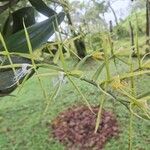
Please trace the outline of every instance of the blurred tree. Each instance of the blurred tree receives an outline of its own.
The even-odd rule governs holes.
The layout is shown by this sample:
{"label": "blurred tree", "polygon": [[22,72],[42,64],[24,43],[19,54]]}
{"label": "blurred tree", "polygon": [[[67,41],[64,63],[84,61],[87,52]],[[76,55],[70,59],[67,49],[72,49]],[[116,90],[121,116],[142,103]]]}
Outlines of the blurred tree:
{"label": "blurred tree", "polygon": [[65,13],[66,11],[67,20],[68,18],[68,23],[70,27],[70,31],[71,31],[73,37],[75,38],[76,37],[80,37],[78,38],[75,40],[74,39],[74,44],[79,57],[83,58],[84,57],[86,56],[86,48],[84,40],[84,36],[83,38],[82,33],[79,32],[81,31],[77,31],[74,27],[74,24],[71,17],[70,10],[70,5],[68,1],[67,0],[63,0],[63,3],[64,1],[66,5],[64,5],[64,8],[63,6]]}
{"label": "blurred tree", "polygon": [[136,0],[133,2],[132,11],[135,12],[136,10],[140,10],[144,8],[146,9],[146,38],[147,36],[146,44],[147,46],[146,51],[147,53],[150,52],[150,0],[145,0],[147,1],[143,0]]}
{"label": "blurred tree", "polygon": [[147,37],[146,44],[148,47],[146,49],[147,54],[149,51],[150,53],[150,0],[146,0],[146,35]]}
{"label": "blurred tree", "polygon": [[135,0],[134,2],[133,0],[131,11],[134,12],[138,10],[145,9],[146,5],[145,4],[145,0]]}
{"label": "blurred tree", "polygon": [[86,9],[85,16],[84,16],[87,21],[93,25],[96,24],[102,25],[100,26],[103,27],[101,26],[105,27],[106,25],[104,14],[108,11],[108,6],[105,1],[98,2],[95,0],[91,0],[93,1],[90,1],[88,5],[87,4]]}
{"label": "blurred tree", "polygon": [[[77,28],[79,27],[75,27],[73,18],[72,17],[72,12],[71,14],[72,8],[68,0],[52,0],[53,3],[57,4],[56,6],[58,5],[62,7],[65,13],[66,13],[67,23],[69,27],[71,34],[72,37],[75,38],[74,43],[74,45],[79,57],[82,58],[86,56],[86,48],[84,40],[84,38]],[[68,35],[69,37],[69,33],[67,33]],[[73,10],[75,8],[74,6]]]}
{"label": "blurred tree", "polygon": [[118,26],[118,19],[115,11],[112,6],[111,1],[109,0],[108,2],[107,0],[107,4],[108,6],[112,12],[113,13],[116,25]]}

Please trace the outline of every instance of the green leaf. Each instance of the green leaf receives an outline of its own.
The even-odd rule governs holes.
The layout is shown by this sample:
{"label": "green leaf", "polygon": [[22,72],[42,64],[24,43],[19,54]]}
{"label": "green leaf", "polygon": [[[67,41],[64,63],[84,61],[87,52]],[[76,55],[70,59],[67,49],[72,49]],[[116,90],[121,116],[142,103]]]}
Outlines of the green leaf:
{"label": "green leaf", "polygon": [[13,18],[12,13],[9,13],[9,15],[6,21],[5,22],[2,34],[3,34],[4,37],[6,37],[10,36],[13,32]]}
{"label": "green leaf", "polygon": [[34,9],[33,7],[25,7],[23,8],[22,8],[12,13],[13,19],[13,33],[15,33],[23,29],[24,29],[23,26],[23,18],[26,26],[26,27],[33,26],[31,25],[35,24],[35,20]]}
{"label": "green leaf", "polygon": [[15,33],[23,29],[23,18],[26,25],[26,27],[28,27],[34,24],[35,24],[35,20],[34,11],[33,7],[25,7],[23,8],[22,8],[12,13],[10,13],[5,23],[3,30],[3,35],[6,39],[7,38],[14,33]]}
{"label": "green leaf", "polygon": [[[52,36],[55,31],[54,28],[54,24],[56,27],[56,18],[59,25],[63,20],[65,15],[62,11],[61,13],[58,14],[53,16],[50,18],[42,22],[34,24],[33,26],[27,28],[27,30],[29,35],[33,50],[34,50],[39,47],[48,40],[50,36]],[[16,52],[25,53],[29,53],[28,47],[27,44],[25,35],[24,30],[21,30],[21,31],[14,34],[7,39],[5,39],[5,42],[10,53],[11,52]],[[2,51],[4,49],[1,44],[0,47],[0,51]]]}
{"label": "green leaf", "polygon": [[50,17],[56,14],[56,12],[52,9],[47,6],[42,0],[29,0],[29,1],[34,8],[35,6],[35,9],[44,15],[48,17]]}

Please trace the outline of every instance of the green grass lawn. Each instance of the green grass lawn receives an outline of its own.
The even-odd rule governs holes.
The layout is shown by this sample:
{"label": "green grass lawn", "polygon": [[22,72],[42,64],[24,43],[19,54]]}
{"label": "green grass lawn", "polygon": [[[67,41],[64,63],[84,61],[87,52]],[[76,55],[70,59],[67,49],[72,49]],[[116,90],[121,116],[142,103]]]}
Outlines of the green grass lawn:
{"label": "green grass lawn", "polygon": [[[55,100],[51,101],[49,108],[45,115],[42,115],[46,107],[46,101],[43,95],[43,93],[36,76],[34,76],[29,80],[27,81],[19,94],[17,94],[17,90],[13,93],[17,97],[7,97],[1,98],[0,103],[0,150],[63,150],[66,148],[52,137],[51,130],[51,121],[61,112],[69,107],[73,105],[81,104],[83,102],[81,96],[77,93],[73,87],[70,82],[63,84],[59,93]],[[119,139],[112,139],[105,145],[105,150],[128,150],[129,114],[128,110],[118,102],[115,102],[115,112],[117,116],[121,131]],[[133,123],[133,150],[150,150],[150,123],[147,121],[141,120],[135,117],[134,116]],[[79,87],[89,101],[91,105],[99,104],[99,98],[100,94],[96,88],[80,80],[74,79],[75,82]],[[136,82],[137,86],[137,93],[141,93],[146,91],[150,89],[150,81],[148,76],[144,75],[145,76],[140,76]],[[52,80],[56,77],[48,76],[46,77],[41,77],[43,85],[47,93],[51,95],[55,88],[53,85]],[[88,61],[82,68],[87,76],[90,77],[97,68],[100,62]],[[107,100],[104,107],[108,109],[113,109],[111,100]],[[123,67],[122,63],[118,63],[120,72],[127,70],[129,68]],[[76,62],[76,60],[72,61],[68,60],[69,67],[71,68]],[[39,72],[51,72],[51,70],[41,69],[40,68]],[[105,76],[105,70],[99,79],[102,80]],[[111,66],[112,74],[115,66]]]}

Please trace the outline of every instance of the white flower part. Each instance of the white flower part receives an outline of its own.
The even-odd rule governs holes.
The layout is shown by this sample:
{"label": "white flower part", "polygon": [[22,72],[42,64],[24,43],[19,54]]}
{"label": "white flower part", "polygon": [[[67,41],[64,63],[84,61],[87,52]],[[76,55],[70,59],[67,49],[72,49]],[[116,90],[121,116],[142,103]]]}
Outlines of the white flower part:
{"label": "white flower part", "polygon": [[0,56],[0,63],[3,63],[5,61],[4,57]]}
{"label": "white flower part", "polygon": [[54,88],[58,83],[59,83],[62,82],[60,83],[66,84],[67,81],[65,77],[65,73],[60,71],[57,77],[52,80]]}
{"label": "white flower part", "polygon": [[32,68],[28,68],[30,69],[26,68],[31,65],[29,64],[24,63],[23,65],[22,63],[22,68],[21,68],[17,70],[15,70],[15,77],[13,79],[14,83],[7,88],[10,88],[19,82],[20,79],[26,75],[26,74],[31,72]]}
{"label": "white flower part", "polygon": [[3,60],[2,57],[0,57],[0,61],[2,64]]}
{"label": "white flower part", "polygon": [[27,74],[31,72],[31,68],[28,69],[29,64],[25,63],[23,65],[22,63],[22,68],[21,68],[17,70],[16,70],[15,74],[14,81],[17,82],[23,77]]}
{"label": "white flower part", "polygon": [[60,72],[58,76],[59,80],[59,81],[63,81],[64,79],[64,72]]}

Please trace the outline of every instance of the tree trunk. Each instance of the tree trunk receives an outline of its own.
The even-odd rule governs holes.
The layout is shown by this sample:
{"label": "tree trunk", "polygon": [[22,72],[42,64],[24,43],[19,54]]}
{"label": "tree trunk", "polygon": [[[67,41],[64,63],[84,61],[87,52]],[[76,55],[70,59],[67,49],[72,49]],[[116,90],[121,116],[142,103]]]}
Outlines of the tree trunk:
{"label": "tree trunk", "polygon": [[112,20],[109,21],[109,25],[110,37],[110,42],[111,54],[113,57],[114,53],[114,49],[113,36],[113,27]]}
{"label": "tree trunk", "polygon": [[[82,58],[86,56],[86,48],[85,43],[83,37],[82,37],[79,39],[74,40],[74,44],[78,55],[81,59]],[[67,16],[68,22],[68,23],[72,28],[73,26],[73,25],[70,14],[69,15],[69,11],[66,16]],[[79,32],[78,34],[73,30],[75,29],[70,28],[72,29],[70,29],[73,36],[74,37],[76,37],[81,34]]]}
{"label": "tree trunk", "polygon": [[130,38],[132,50],[132,55],[133,57],[136,56],[135,49],[134,34],[134,31],[131,21],[129,21],[130,33]]}
{"label": "tree trunk", "polygon": [[112,20],[110,20],[109,23],[109,28],[111,35],[113,33],[113,29]]}
{"label": "tree trunk", "polygon": [[[82,58],[86,56],[86,48],[85,44],[84,39],[82,36],[81,38],[74,40],[74,44],[78,55],[81,59]],[[73,26],[73,24],[70,13],[69,12],[68,8],[67,7],[66,9],[64,5],[64,10],[66,12],[66,16],[68,21],[69,27],[70,25],[70,30],[73,36],[74,37],[78,37],[76,36],[80,35],[80,33],[76,33],[74,29],[72,28]]]}
{"label": "tree trunk", "polygon": [[146,3],[146,38],[147,36],[146,45],[149,47],[146,48],[146,52],[150,52],[150,0],[147,0]]}
{"label": "tree trunk", "polygon": [[114,16],[116,25],[118,26],[118,19],[114,9],[113,8],[110,3],[111,2],[108,2],[108,6],[109,6]]}

